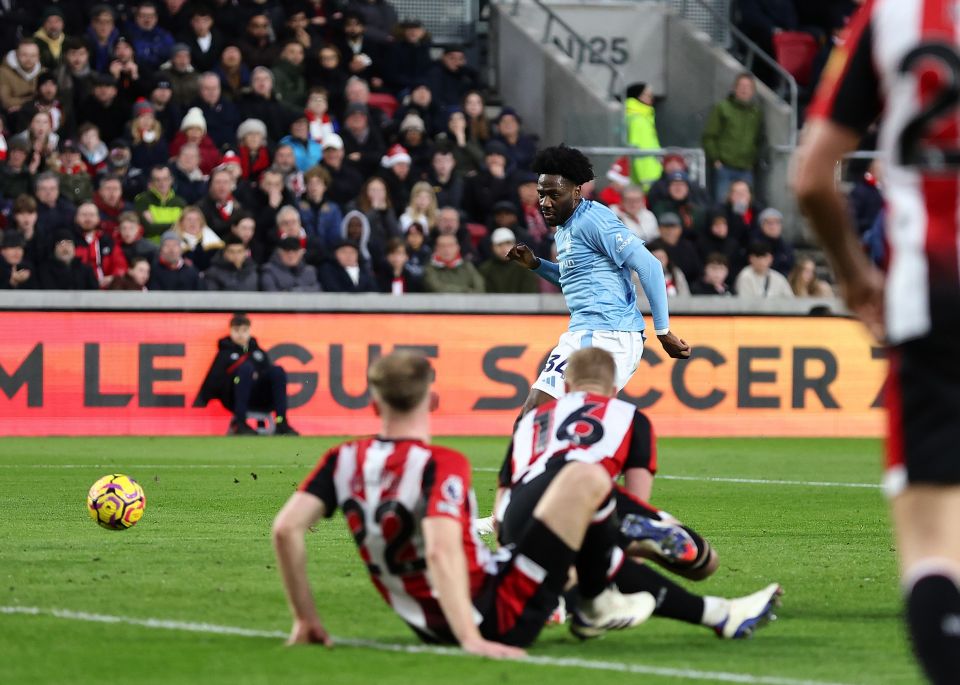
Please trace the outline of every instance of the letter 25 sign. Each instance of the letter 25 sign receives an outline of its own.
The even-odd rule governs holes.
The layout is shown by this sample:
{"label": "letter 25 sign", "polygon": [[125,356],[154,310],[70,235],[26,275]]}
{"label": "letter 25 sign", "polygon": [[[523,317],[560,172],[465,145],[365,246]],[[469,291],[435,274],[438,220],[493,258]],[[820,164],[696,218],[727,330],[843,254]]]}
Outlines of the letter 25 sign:
{"label": "letter 25 sign", "polygon": [[[855,322],[841,319],[740,317],[674,317],[671,327],[694,346],[690,361],[669,360],[655,340],[648,341],[639,370],[621,395],[649,413],[661,435],[696,436],[753,435],[879,436],[883,430],[882,392],[886,361]],[[201,407],[196,394],[216,351],[217,338],[227,334],[228,315],[203,313],[0,312],[0,435],[99,434],[222,434],[227,413],[217,402]],[[436,370],[440,405],[432,420],[435,432],[450,435],[507,435],[537,373],[547,364],[563,364],[548,355],[568,322],[561,316],[353,314],[254,314],[253,333],[274,361],[286,367],[291,408],[298,427],[306,433],[335,435],[375,432],[377,423],[369,404],[366,374],[370,362],[394,349],[414,349],[429,357]]]}

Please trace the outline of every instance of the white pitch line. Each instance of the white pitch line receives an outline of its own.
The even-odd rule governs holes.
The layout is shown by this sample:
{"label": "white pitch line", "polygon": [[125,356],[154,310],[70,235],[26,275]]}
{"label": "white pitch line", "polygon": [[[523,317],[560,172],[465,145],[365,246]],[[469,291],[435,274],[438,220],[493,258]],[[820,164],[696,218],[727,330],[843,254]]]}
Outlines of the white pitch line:
{"label": "white pitch line", "polygon": [[[690,680],[735,683],[750,685],[846,685],[840,683],[728,672],[681,669],[576,658],[564,658],[541,656],[529,656],[515,661],[532,665],[659,676]],[[276,639],[286,638],[288,634],[281,631],[270,631],[198,622],[191,622],[150,618],[146,619],[75,611],[63,609],[47,609],[36,607],[10,606],[0,606],[0,614],[11,615],[50,616],[56,618],[91,622],[124,624],[153,629],[161,629],[213,634]],[[336,644],[388,652],[474,658],[459,649],[419,645],[406,645],[359,639],[334,638]]]}

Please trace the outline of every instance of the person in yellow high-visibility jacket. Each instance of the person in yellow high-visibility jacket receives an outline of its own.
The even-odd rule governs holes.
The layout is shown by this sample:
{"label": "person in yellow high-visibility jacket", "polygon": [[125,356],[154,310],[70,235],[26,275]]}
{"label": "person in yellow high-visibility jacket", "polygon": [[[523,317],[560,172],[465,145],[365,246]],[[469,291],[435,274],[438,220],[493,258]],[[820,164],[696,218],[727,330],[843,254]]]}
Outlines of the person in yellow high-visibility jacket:
{"label": "person in yellow high-visibility jacket", "polygon": [[[651,87],[644,83],[634,83],[627,88],[625,107],[625,118],[627,145],[641,149],[660,149],[660,144],[656,128],[655,113],[653,105],[654,95]],[[635,157],[631,166],[631,179],[646,192],[653,183],[659,179],[662,174],[662,165],[657,157]]]}

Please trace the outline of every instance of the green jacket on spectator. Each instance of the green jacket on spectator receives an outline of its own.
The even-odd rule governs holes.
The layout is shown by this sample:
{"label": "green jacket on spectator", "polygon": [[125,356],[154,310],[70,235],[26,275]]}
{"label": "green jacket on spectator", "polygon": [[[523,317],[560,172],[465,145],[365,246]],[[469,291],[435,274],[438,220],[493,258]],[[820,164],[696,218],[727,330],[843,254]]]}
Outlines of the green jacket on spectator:
{"label": "green jacket on spectator", "polygon": [[764,136],[764,117],[761,105],[755,101],[741,102],[732,95],[715,105],[709,116],[703,135],[702,142],[708,161],[712,164],[718,161],[725,166],[740,170],[751,171],[757,163]]}
{"label": "green jacket on spectator", "polygon": [[[135,198],[135,209],[142,218],[146,237],[158,237],[178,220],[186,203],[184,199],[180,197],[171,189],[166,197],[162,197],[153,189],[149,187]],[[144,214],[149,211],[149,218]]]}
{"label": "green jacket on spectator", "polygon": [[278,100],[287,107],[299,111],[305,106],[306,96],[306,84],[302,69],[283,59],[278,59],[271,69],[274,76],[274,92]]}
{"label": "green jacket on spectator", "polygon": [[539,293],[539,283],[540,277],[532,271],[513,262],[504,260],[494,256],[479,265],[478,272],[482,275],[487,293],[504,293],[508,294],[531,293]]}
{"label": "green jacket on spectator", "polygon": [[[628,145],[641,149],[657,149],[661,148],[656,128],[654,107],[642,102],[638,98],[628,97],[625,103],[625,120]],[[636,157],[633,162],[631,170],[631,177],[634,182],[642,186],[645,192],[662,174],[662,165],[657,157]]]}
{"label": "green jacket on spectator", "polygon": [[427,291],[437,293],[485,293],[484,279],[473,264],[459,257],[453,264],[445,264],[435,258],[425,267],[424,282]]}
{"label": "green jacket on spectator", "polygon": [[92,200],[93,194],[93,184],[91,179],[86,171],[71,173],[59,173],[59,191],[60,195],[66,198],[76,205]]}

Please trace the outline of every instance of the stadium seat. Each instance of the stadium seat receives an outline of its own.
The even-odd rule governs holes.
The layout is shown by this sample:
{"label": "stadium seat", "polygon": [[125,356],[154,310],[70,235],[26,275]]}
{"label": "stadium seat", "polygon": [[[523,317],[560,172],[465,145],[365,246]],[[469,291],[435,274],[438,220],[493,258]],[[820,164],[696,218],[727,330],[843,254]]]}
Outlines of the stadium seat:
{"label": "stadium seat", "polygon": [[820,48],[818,41],[810,34],[803,32],[785,31],[773,36],[773,41],[776,61],[789,73],[794,77],[798,85],[802,87],[809,85],[811,81],[813,63]]}
{"label": "stadium seat", "polygon": [[381,110],[388,118],[392,118],[399,106],[398,100],[393,96],[388,93],[371,93],[369,97],[368,105]]}

